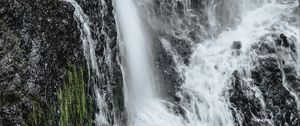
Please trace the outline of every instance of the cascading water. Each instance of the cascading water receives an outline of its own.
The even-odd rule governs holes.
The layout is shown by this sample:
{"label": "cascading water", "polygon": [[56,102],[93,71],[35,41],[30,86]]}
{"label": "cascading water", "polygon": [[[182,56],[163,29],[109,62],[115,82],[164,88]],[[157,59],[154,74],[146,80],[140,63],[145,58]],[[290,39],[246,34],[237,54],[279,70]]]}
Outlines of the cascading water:
{"label": "cascading water", "polygon": [[0,126],[38,125],[113,126],[300,126],[300,0],[0,0]]}
{"label": "cascading water", "polygon": [[[116,4],[122,43],[121,46],[125,47],[127,65],[129,68],[129,75],[130,80],[125,88],[126,100],[126,106],[129,116],[129,121],[128,125],[148,125],[155,126],[178,125],[180,126],[185,125],[194,126],[198,125],[205,126],[229,126],[250,124],[244,120],[249,115],[244,115],[239,108],[235,108],[228,93],[234,82],[232,79],[236,73],[242,73],[242,80],[249,87],[253,94],[254,99],[259,99],[257,104],[261,106],[260,115],[252,114],[254,122],[266,125],[277,125],[276,120],[267,116],[269,104],[265,102],[266,97],[260,87],[253,85],[251,71],[259,66],[254,64],[261,58],[255,53],[254,46],[263,36],[270,45],[273,41],[266,36],[270,34],[278,34],[283,33],[290,38],[299,36],[299,28],[290,24],[281,18],[292,15],[292,9],[299,4],[295,1],[278,1],[273,0],[255,1],[232,1],[227,3],[224,1],[219,2],[213,1],[207,3],[211,7],[206,7],[206,13],[210,12],[211,16],[208,20],[211,29],[221,29],[213,27],[235,27],[231,30],[223,31],[218,37],[210,39],[196,45],[193,53],[190,58],[190,64],[187,66],[180,62],[177,55],[169,41],[162,37],[160,39],[164,48],[173,56],[173,60],[177,62],[176,66],[183,75],[185,80],[179,91],[176,95],[180,98],[179,106],[183,108],[181,115],[172,111],[169,106],[177,105],[156,96],[153,82],[153,78],[147,51],[151,45],[145,37],[147,33],[143,30],[141,21],[133,2],[129,0],[118,0]],[[164,17],[160,17],[163,13],[153,9],[153,13],[159,13],[158,17],[151,18],[152,14],[148,14],[149,17],[144,16],[149,22],[154,29],[165,30],[165,33],[173,35],[188,41],[197,40],[190,37],[183,37],[188,31],[187,26],[175,28],[164,22],[171,22]],[[289,93],[297,104],[298,102],[298,95],[285,80],[284,70],[281,70],[283,77],[282,85]],[[297,68],[297,61],[290,59],[284,59]],[[174,24],[185,21],[175,16],[169,18],[174,18]],[[157,0],[155,6],[162,6],[168,1],[161,1]],[[184,14],[192,14],[188,7],[184,5]],[[274,58],[278,60],[289,54],[275,54],[280,56]],[[171,5],[183,6],[179,1]],[[190,2],[181,2],[185,5],[192,6]],[[204,31],[196,32],[197,33],[208,33],[213,31]],[[297,38],[294,44],[299,45],[299,38]],[[143,1],[149,6],[150,1]],[[279,62],[278,69],[283,69]],[[245,97],[253,97],[251,93]],[[143,2],[138,2],[138,5],[143,5]],[[199,30],[205,30],[201,25]],[[187,22],[185,25],[194,25]],[[228,12],[221,12],[228,9]]]}
{"label": "cascading water", "polygon": [[[80,36],[85,57],[87,62],[87,66],[89,71],[89,83],[93,83],[98,84],[101,77],[99,70],[97,59],[95,52],[95,43],[92,37],[91,29],[90,28],[90,24],[88,16],[84,13],[82,9],[76,1],[72,0],[65,0],[65,1],[70,3],[75,9],[74,13],[74,17],[76,20],[78,24],[78,28],[80,29],[81,36]],[[104,98],[103,93],[102,95],[100,89],[98,89],[96,85],[93,86],[95,86],[96,100],[99,111],[96,115],[95,120],[96,125],[103,126],[107,126],[109,125],[108,116],[107,117],[108,111],[108,107]]]}
{"label": "cascading water", "polygon": [[133,1],[129,0],[116,0],[116,9],[119,28],[121,32],[121,46],[124,46],[127,67],[128,67],[128,75],[127,81],[125,85],[125,98],[126,106],[128,114],[128,125],[135,126],[150,126],[154,125],[159,126],[173,126],[181,124],[176,121],[171,122],[170,120],[176,119],[176,117],[169,113],[163,105],[155,93],[154,74],[151,67],[151,59],[149,51],[150,42],[147,38],[145,31],[142,26],[142,23],[137,10]]}
{"label": "cascading water", "polygon": [[[251,68],[248,63],[250,59],[247,53],[249,50],[251,45],[261,37],[271,32],[267,27],[280,23],[280,16],[284,14],[286,8],[285,5],[276,4],[275,2],[267,2],[262,7],[251,11],[249,11],[242,16],[241,24],[235,29],[231,31],[226,31],[219,35],[216,39],[208,40],[202,44],[198,44],[191,58],[191,63],[188,67],[185,74],[186,79],[185,83],[182,87],[183,93],[181,94],[184,100],[181,104],[186,107],[188,117],[191,122],[191,125],[195,125],[200,124],[210,126],[230,126],[234,125],[232,114],[228,97],[225,93],[231,85],[229,80],[235,70],[239,70],[242,68]],[[241,41],[241,51],[239,56],[232,55],[233,52],[231,47],[236,40]],[[293,32],[287,31],[282,31],[295,36],[299,35],[299,32],[295,28]],[[261,95],[256,95],[263,102],[260,104],[264,104]],[[261,15],[265,15],[262,18]]]}
{"label": "cascading water", "polygon": [[[121,40],[124,41],[125,50],[126,56],[126,60],[128,64],[130,76],[130,83],[133,84],[128,86],[135,88],[137,88],[130,91],[132,97],[138,97],[133,99],[141,100],[140,96],[146,99],[151,99],[153,96],[153,91],[152,86],[153,82],[152,71],[150,66],[149,55],[148,50],[149,52],[149,43],[148,42],[140,20],[138,16],[138,12],[135,8],[134,3],[130,0],[121,0],[116,2],[118,17],[116,18],[120,19],[119,24],[121,33]],[[146,88],[149,90],[142,90]]]}
{"label": "cascading water", "polygon": [[[293,84],[286,78],[290,77],[286,71],[285,64],[298,69],[297,73],[299,76],[299,60],[294,58],[298,56],[291,52],[293,48],[287,49],[282,44],[279,46],[274,44],[274,34],[284,33],[287,38],[295,38],[293,41],[296,47],[300,46],[299,37],[299,25],[291,25],[288,20],[281,20],[284,18],[292,18],[293,8],[298,5],[297,1],[264,0],[214,1],[204,1],[204,9],[197,13],[198,6],[192,4],[199,4],[193,0],[187,1],[177,1],[169,8],[168,1],[161,0],[149,1],[115,0],[115,5],[116,17],[118,25],[119,39],[119,45],[123,53],[123,68],[125,103],[127,118],[127,124],[114,124],[118,125],[143,126],[225,126],[262,124],[267,126],[272,125],[278,125],[277,117],[271,112],[273,109],[269,102],[265,91],[258,85],[253,84],[255,79],[253,71],[259,67],[260,60],[266,57],[273,59],[276,61],[273,65],[278,69],[281,78],[280,80],[283,90],[288,92],[288,95],[293,99],[288,102],[299,106],[299,90],[293,88]],[[157,85],[166,85],[157,83],[156,78],[162,78],[155,73],[152,49],[154,39],[152,33],[147,33],[152,30],[160,32],[158,38],[166,52],[172,55],[177,71],[183,79],[183,83],[176,91],[177,100],[173,101],[161,96]],[[91,76],[96,76],[96,81],[101,77],[95,51],[95,43],[92,37],[88,18],[77,3],[72,0],[65,0],[72,4],[75,8],[74,16],[77,21],[81,34],[84,52],[90,71]],[[249,112],[233,100],[231,91],[236,80],[244,86],[239,92],[246,94],[245,99],[258,99],[255,107],[259,106],[259,112]],[[96,87],[97,105],[100,111],[96,116],[96,125],[104,126],[111,125],[107,116],[109,111],[103,95]],[[174,48],[170,36],[184,40],[189,46],[193,46],[192,53],[188,61],[183,61],[179,51],[177,52]],[[136,5],[143,5],[144,1],[146,7],[156,1],[162,2],[159,4],[155,3],[156,6],[160,5],[163,11],[152,10],[144,16],[140,16],[141,13]],[[273,54],[260,55],[260,47],[255,47],[262,41],[277,52]],[[170,15],[171,20],[164,16],[173,5],[176,5],[173,10],[179,15]],[[148,24],[154,29],[146,30],[144,24]],[[200,14],[206,14],[207,18],[200,19]],[[152,12],[160,14],[152,19]],[[295,49],[299,58],[299,48]],[[291,124],[300,124],[297,122],[291,122]],[[280,35],[283,42],[285,37]],[[145,17],[145,21],[141,19]],[[285,60],[284,64],[281,60]]]}

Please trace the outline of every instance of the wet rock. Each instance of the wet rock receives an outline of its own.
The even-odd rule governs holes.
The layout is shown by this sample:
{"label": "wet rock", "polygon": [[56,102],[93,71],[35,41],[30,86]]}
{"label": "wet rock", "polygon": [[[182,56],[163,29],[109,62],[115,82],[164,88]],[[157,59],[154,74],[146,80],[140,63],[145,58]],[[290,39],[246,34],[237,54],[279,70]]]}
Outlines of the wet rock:
{"label": "wet rock", "polygon": [[174,48],[179,55],[181,57],[182,57],[184,64],[188,65],[190,61],[190,56],[192,53],[192,48],[191,43],[185,40],[174,37],[169,36],[168,38],[169,38],[168,40],[170,41],[172,48]]}
{"label": "wet rock", "polygon": [[[266,39],[262,38],[261,41],[256,43],[252,45],[252,49],[250,50],[256,57],[252,62],[254,68],[250,70],[250,76],[241,76],[240,72],[237,71],[233,73],[231,82],[232,84],[232,88],[229,92],[230,96],[230,101],[233,105],[232,111],[233,111],[236,122],[238,125],[238,117],[243,118],[241,126],[272,125],[267,121],[271,121],[275,125],[292,125],[290,126],[300,125],[300,118],[298,114],[297,103],[296,99],[292,92],[299,92],[299,77],[296,73],[295,63],[294,61],[284,57],[290,57],[295,54],[292,50],[283,50],[286,51],[291,51],[288,53],[282,53],[282,51],[272,46],[272,43],[278,41],[278,37],[273,37],[273,41],[269,41]],[[280,38],[283,43],[289,39],[285,36],[280,34]],[[249,77],[251,81],[243,81],[245,80],[249,80]],[[260,119],[260,121],[253,119]],[[286,83],[289,86],[285,86]]]}
{"label": "wet rock", "polygon": [[184,6],[182,2],[181,1],[177,1],[177,4],[176,11],[179,15],[183,16],[184,14]]}
{"label": "wet rock", "polygon": [[157,76],[161,78],[156,78],[159,80],[156,80],[158,84],[160,84],[157,89],[159,89],[161,93],[161,96],[171,101],[175,101],[176,98],[177,100],[177,96],[175,95],[178,90],[178,89],[182,82],[182,80],[179,76],[179,74],[176,70],[176,66],[175,62],[172,57],[172,54],[169,54],[169,53],[163,46],[160,40],[156,39],[155,39],[153,44],[154,60],[155,70],[158,75]]}
{"label": "wet rock", "polygon": [[232,50],[233,48],[232,55],[235,56],[239,56],[241,54],[241,50],[239,50],[243,47],[242,46],[240,41],[234,41],[231,47]]}
{"label": "wet rock", "polygon": [[271,44],[266,42],[261,41],[257,43],[256,43],[251,46],[251,48],[256,54],[263,55],[271,54],[275,53],[275,49]]}
{"label": "wet rock", "polygon": [[282,46],[287,47],[285,48],[289,47],[289,43],[286,36],[282,33],[281,32],[280,37],[282,41]]}
{"label": "wet rock", "polygon": [[242,48],[241,41],[234,41],[231,47],[233,49],[234,49],[238,50]]}
{"label": "wet rock", "polygon": [[[262,118],[261,112],[262,110],[261,109],[262,105],[258,102],[259,100],[253,96],[255,96],[255,90],[254,92],[245,81],[241,80],[241,77],[237,70],[233,73],[232,84],[233,87],[230,91],[229,89],[230,101],[233,105],[231,109],[232,109],[236,124],[238,124],[239,121],[242,121],[242,125],[260,124],[252,120],[252,117],[255,116]],[[242,120],[238,120],[239,118],[237,117],[242,117]]]}
{"label": "wet rock", "polygon": [[[292,125],[299,125],[300,123],[299,116],[298,116],[296,100],[284,86],[283,83],[281,71],[278,64],[277,65],[277,60],[268,58],[263,58],[260,62],[258,66],[254,69],[253,69],[251,74],[254,81],[247,84],[247,83],[240,79],[239,80],[240,76],[233,74],[233,78],[234,78],[232,82],[233,86],[233,90],[231,90],[230,100],[234,105],[234,109],[236,109],[243,114],[244,119],[243,121],[243,125],[247,125],[254,126],[255,122],[252,118],[257,118],[271,120],[277,125],[283,125],[287,124]],[[261,93],[260,97],[254,94],[259,93],[248,86],[252,85],[258,88]],[[263,108],[263,103],[266,105],[265,109]],[[235,118],[238,114],[235,111]],[[257,122],[255,123],[261,124],[261,122]],[[271,116],[265,116],[269,114]],[[262,105],[261,101],[263,101]]]}
{"label": "wet rock", "polygon": [[[0,77],[0,125],[58,125],[60,117],[59,108],[57,101],[57,90],[64,85],[68,66],[72,64],[86,69],[86,62],[83,55],[82,46],[80,39],[80,34],[77,23],[73,18],[74,7],[68,3],[58,0],[38,0],[34,1],[28,0],[1,0],[0,3]],[[98,22],[95,27],[99,28],[103,21],[107,21],[102,31],[106,31],[108,36],[107,38],[101,41],[99,45],[104,47],[107,41],[112,43],[110,47],[115,54],[118,50],[116,42],[116,31],[115,27],[111,1],[107,1],[107,10],[103,11],[109,13],[105,18],[99,17],[94,17],[91,15],[93,22]],[[118,55],[112,55],[113,61],[114,72],[106,81],[112,82],[114,87],[122,87],[122,76],[116,61]],[[84,5],[88,5],[85,10],[91,9],[89,4],[99,4],[102,2],[96,1],[89,1]],[[100,15],[98,10],[88,11],[96,15]],[[87,97],[94,94],[90,88]],[[121,92],[122,88],[118,88],[117,94]],[[122,99],[118,101],[122,107]],[[95,39],[99,37],[94,32]],[[111,70],[105,69],[106,73]],[[93,28],[97,31],[101,31],[97,29]]]}
{"label": "wet rock", "polygon": [[[153,2],[146,3],[141,3],[142,6],[144,4],[143,8],[139,8],[145,12],[144,18],[146,22],[152,27],[154,31],[149,32],[159,33],[159,34],[163,32],[174,37],[178,39],[184,39],[187,37],[194,43],[198,43],[203,41],[207,37],[211,35],[211,34],[205,31],[209,29],[208,18],[208,14],[207,16],[204,9],[206,4],[201,0],[193,0],[189,2],[164,0],[156,0]],[[165,36],[159,36],[162,37],[167,37]]]}
{"label": "wet rock", "polygon": [[[99,81],[99,83],[94,83],[98,80],[91,80],[90,83],[92,85],[96,85],[107,94],[105,98],[108,105],[109,110],[113,110],[107,114],[108,120],[111,125],[113,125],[117,123],[122,124],[126,124],[125,107],[124,103],[123,88],[123,81],[122,72],[119,63],[121,60],[119,49],[119,46],[117,42],[117,33],[116,24],[113,5],[113,1],[109,0],[104,0],[100,2],[97,0],[90,0],[88,1],[77,1],[78,3],[84,11],[85,14],[89,17],[90,25],[92,36],[94,40],[96,48],[95,49],[96,53],[97,61],[103,61],[98,63],[100,73],[104,75]],[[116,120],[121,122],[113,122]]]}
{"label": "wet rock", "polygon": [[276,45],[278,46],[282,46],[286,48],[288,48],[290,44],[289,43],[287,38],[282,32],[279,36],[279,37],[276,41]]}

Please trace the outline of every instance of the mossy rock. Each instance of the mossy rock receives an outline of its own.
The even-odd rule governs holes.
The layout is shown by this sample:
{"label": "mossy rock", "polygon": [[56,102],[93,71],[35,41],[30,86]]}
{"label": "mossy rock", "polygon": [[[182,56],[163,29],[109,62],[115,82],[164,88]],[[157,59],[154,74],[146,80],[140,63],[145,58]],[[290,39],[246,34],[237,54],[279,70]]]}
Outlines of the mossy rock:
{"label": "mossy rock", "polygon": [[59,121],[60,126],[70,126],[68,125],[77,126],[90,126],[94,124],[92,124],[93,116],[93,100],[89,95],[87,92],[87,84],[84,80],[84,72],[82,68],[76,68],[75,66],[71,66],[69,69],[67,76],[65,80],[65,85],[59,89],[58,95],[58,100],[60,111],[60,123]]}
{"label": "mossy rock", "polygon": [[35,97],[33,97],[31,101],[32,101],[32,105],[31,112],[27,115],[24,126],[52,126],[57,124],[55,118],[55,106],[51,105],[48,105],[40,101]]}

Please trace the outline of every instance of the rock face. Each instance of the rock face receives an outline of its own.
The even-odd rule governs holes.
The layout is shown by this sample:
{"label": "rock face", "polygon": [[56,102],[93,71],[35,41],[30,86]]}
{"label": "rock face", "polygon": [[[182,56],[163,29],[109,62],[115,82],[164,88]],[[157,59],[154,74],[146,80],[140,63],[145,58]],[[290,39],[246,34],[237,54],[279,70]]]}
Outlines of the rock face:
{"label": "rock face", "polygon": [[238,50],[242,48],[241,41],[234,41],[232,47],[230,48]]}
{"label": "rock face", "polygon": [[68,63],[83,65],[80,45],[79,36],[79,32],[76,27],[76,23],[73,19],[73,13],[74,9],[70,6],[61,2],[54,0],[33,1],[21,0],[2,0],[1,3],[0,13],[1,33],[0,44],[1,52],[1,70],[0,74],[2,79],[0,83],[1,89],[1,95],[2,99],[0,112],[2,116],[1,119],[3,125],[34,125],[32,120],[29,119],[29,114],[33,111],[35,102],[39,103],[43,108],[44,110],[53,109],[53,112],[49,112],[49,115],[53,114],[52,122],[48,122],[48,118],[43,118],[39,121],[46,123],[57,124],[58,115],[55,106],[49,106],[46,104],[55,105],[56,101],[55,93],[58,86],[63,85],[63,79]]}
{"label": "rock face", "polygon": [[[117,33],[114,15],[113,1],[109,0],[102,0],[101,2],[98,0],[90,0],[86,1],[77,1],[81,7],[87,15],[92,26],[90,26],[93,38],[96,43],[96,55],[100,72],[104,76],[99,79],[101,80],[96,80],[89,82],[96,85],[100,88],[102,94],[106,94],[105,99],[110,109],[106,116],[108,116],[108,120],[110,124],[120,123],[125,124],[125,119],[126,119],[124,106],[123,93],[123,83],[122,72],[119,65],[121,60],[119,52],[119,46],[117,42]],[[98,84],[94,82],[99,81]]]}
{"label": "rock face", "polygon": [[[297,54],[293,50],[293,46],[286,46],[289,45],[293,45],[295,41],[286,37],[283,33],[279,35],[267,35],[263,37],[261,42],[256,43],[252,45],[252,50],[257,57],[257,58],[252,61],[253,66],[250,70],[250,75],[244,74],[246,73],[235,71],[232,77],[232,89],[230,92],[230,100],[236,121],[236,124],[244,126],[253,126],[284,125],[288,125],[293,126],[300,125],[300,121],[298,111],[298,106],[295,91],[298,91],[299,87],[299,76],[297,76],[295,66],[297,64],[292,57]],[[274,38],[271,42],[264,39],[269,37]],[[281,43],[290,43],[288,44],[281,44],[273,46],[280,42]],[[250,80],[252,81],[245,81]]]}
{"label": "rock face", "polygon": [[[89,122],[94,120],[94,116],[97,111],[95,108],[93,84],[89,82],[85,58],[84,59],[78,26],[73,16],[74,8],[68,3],[58,0],[0,0],[0,6],[0,81],[0,125],[10,126],[19,125],[58,125],[62,121],[62,117],[65,110],[61,108],[65,100],[58,102],[58,94],[65,94],[63,88],[67,84],[75,84],[76,81],[66,83],[67,77],[80,77],[76,70],[72,76],[67,73],[74,71],[73,68],[84,71],[81,78],[76,78],[79,82],[84,81],[83,85],[86,89],[83,94],[88,99],[82,102],[87,102],[88,112],[87,118],[82,121],[80,125],[90,125]],[[117,36],[114,21],[112,1],[106,0],[100,2],[96,0],[92,1],[81,1],[80,4],[89,16],[92,23],[93,33],[93,38],[98,41],[97,48],[98,60],[102,63],[100,66],[102,71],[105,75],[101,80],[104,84],[100,87],[105,91],[111,90],[106,100],[112,105],[111,110],[118,114],[109,115],[120,117],[123,111],[122,82],[122,74],[117,62],[118,58],[118,47],[116,41]],[[111,55],[110,59],[105,59],[107,54]],[[74,118],[79,115],[73,114]],[[69,95],[76,96],[75,94],[67,94]],[[71,98],[71,102],[76,101]],[[69,104],[67,107],[73,108]],[[71,114],[73,110],[68,110]],[[112,119],[110,123],[114,123]],[[104,61],[111,61],[109,63]]]}

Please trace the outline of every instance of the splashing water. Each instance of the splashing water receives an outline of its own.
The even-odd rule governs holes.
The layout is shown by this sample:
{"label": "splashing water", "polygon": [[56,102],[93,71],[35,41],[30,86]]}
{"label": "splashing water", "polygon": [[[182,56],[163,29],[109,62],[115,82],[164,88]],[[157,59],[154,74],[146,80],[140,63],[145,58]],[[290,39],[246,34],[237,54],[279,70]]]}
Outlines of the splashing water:
{"label": "splashing water", "polygon": [[[260,8],[249,11],[243,15],[241,23],[236,29],[223,32],[215,39],[209,40],[202,44],[198,44],[191,58],[191,64],[186,69],[185,75],[186,79],[185,83],[182,87],[182,93],[180,94],[183,100],[181,104],[187,109],[187,116],[189,121],[188,125],[221,126],[233,126],[234,124],[229,102],[225,92],[227,91],[230,86],[230,82],[229,80],[235,70],[239,70],[241,68],[249,68],[249,60],[252,60],[247,54],[250,50],[250,46],[261,37],[270,33],[270,27],[276,24],[284,25],[283,26],[288,29],[280,29],[279,31],[284,33],[288,36],[299,36],[299,30],[293,26],[290,26],[286,21],[282,21],[281,17],[291,11],[290,5],[279,4],[273,1],[265,4]],[[242,47],[240,56],[233,56],[231,46],[236,40],[241,41]],[[264,102],[261,96],[257,95],[263,105],[264,106]],[[297,96],[292,92],[290,92],[295,98],[299,102]]]}
{"label": "splashing water", "polygon": [[[214,0],[207,3],[206,13],[211,15],[208,20],[212,29],[219,29],[220,25],[227,27],[235,26],[235,29],[224,31],[217,37],[196,45],[189,65],[185,66],[172,50],[170,43],[166,40],[162,40],[163,47],[169,52],[171,52],[178,68],[185,80],[178,93],[176,94],[180,99],[179,105],[185,111],[182,115],[174,113],[170,106],[175,106],[178,104],[168,102],[159,96],[154,82],[155,74],[152,68],[152,59],[150,54],[151,40],[144,29],[142,20],[133,0],[115,0],[116,17],[120,34],[120,46],[123,50],[125,63],[123,69],[124,80],[125,105],[128,116],[128,125],[131,126],[228,126],[234,126],[235,122],[227,93],[231,85],[231,78],[234,71],[246,69],[246,73],[253,67],[250,61],[254,60],[250,48],[252,44],[258,41],[261,37],[273,32],[279,33],[283,33],[288,37],[299,36],[299,26],[292,26],[281,17],[292,15],[292,8],[299,3],[289,4],[279,0],[246,0],[237,2],[238,10],[230,4],[236,2],[220,3]],[[85,57],[88,63],[88,68],[91,69],[90,74],[94,74],[98,79],[100,76],[95,50],[95,43],[92,37],[88,18],[84,13],[80,6],[73,0],[64,0],[70,3],[75,7],[74,17],[78,23],[81,35]],[[108,108],[100,91],[96,89],[96,98],[99,111],[96,116],[96,125],[105,126],[110,125],[107,116]],[[264,111],[266,105],[260,90],[256,87],[251,87],[255,92]],[[238,55],[233,55],[232,45],[234,41],[241,41],[242,47]],[[284,82],[284,86],[296,100],[299,106],[298,94],[296,93]],[[227,17],[221,13],[220,6],[224,8],[231,6],[229,10],[232,15]],[[180,34],[181,38],[191,41],[192,39],[184,36],[189,32],[187,27]],[[298,75],[300,75],[300,59],[299,57],[297,63],[288,59],[294,66],[298,68]],[[300,58],[300,45],[299,38],[297,37],[298,53]],[[265,119],[270,125],[274,125],[273,120]],[[191,0],[183,2],[190,5]],[[232,23],[234,20],[241,20],[237,23]],[[237,118],[240,125],[243,120]],[[202,25],[199,30],[205,30]],[[164,29],[169,29],[175,26],[171,26]],[[204,34],[209,34],[209,31],[205,31]],[[182,30],[181,28],[175,28],[175,30]],[[275,31],[271,30],[276,25]],[[185,7],[186,11],[191,11]],[[172,35],[176,33],[172,31]],[[241,112],[239,116],[243,116]],[[106,2],[102,1],[103,5]]]}
{"label": "splashing water", "polygon": [[[184,72],[185,83],[181,86],[181,91],[177,94],[181,99],[180,104],[186,113],[182,116],[178,115],[168,109],[167,104],[171,106],[175,104],[169,103],[155,96],[154,85],[151,79],[153,78],[150,65],[147,56],[146,47],[147,41],[136,9],[133,2],[129,0],[117,0],[117,8],[119,23],[126,52],[131,82],[125,88],[127,107],[129,118],[129,125],[145,126],[184,126],[195,126],[199,125],[204,126],[231,126],[235,125],[230,103],[226,93],[231,85],[230,79],[234,71],[244,69],[248,70],[252,68],[248,61],[252,59],[249,53],[251,45],[256,42],[259,38],[272,32],[270,28],[278,23],[288,29],[281,29],[276,32],[284,32],[288,37],[293,36],[299,36],[299,32],[296,27],[290,25],[285,21],[282,20],[282,16],[286,15],[291,12],[291,5],[283,4],[275,0],[253,1],[242,1],[238,2],[239,7],[240,23],[232,30],[225,31],[216,38],[209,40],[197,45],[191,57],[191,62],[189,66],[181,66],[184,64],[176,62],[178,69],[184,69],[179,72]],[[217,14],[221,11],[211,11],[217,9],[220,4],[210,1],[211,7],[206,9],[212,13],[210,20],[213,26],[217,26],[219,19]],[[231,47],[234,41],[241,41],[242,46],[240,55],[234,55]],[[257,87],[251,87],[255,92],[255,96],[259,99],[263,109],[265,109],[265,104],[260,91]],[[176,54],[172,50],[167,40],[162,40],[163,45],[166,50],[174,55]],[[269,124],[273,124],[272,120],[265,119]],[[291,94],[297,99],[297,95],[290,91]],[[177,56],[172,57],[177,61]],[[238,120],[239,124],[244,120]],[[235,15],[229,19],[236,18]],[[147,71],[150,73],[142,73]],[[131,95],[134,94],[139,96]]]}
{"label": "splashing water", "polygon": [[135,126],[175,126],[180,125],[181,121],[177,119],[177,117],[168,112],[167,108],[163,104],[155,94],[154,89],[153,72],[151,68],[149,53],[149,44],[144,30],[143,29],[141,20],[139,19],[138,12],[132,0],[116,0],[116,7],[118,23],[119,28],[121,32],[121,38],[122,42],[121,45],[125,44],[124,45],[126,56],[126,60],[128,65],[129,79],[127,80],[127,84],[125,84],[125,94],[126,108],[129,116],[128,125]]}
{"label": "splashing water", "polygon": [[[70,3],[75,9],[74,13],[74,17],[78,24],[78,28],[79,28],[81,34],[80,38],[82,42],[82,45],[85,57],[87,62],[87,66],[89,71],[89,76],[91,80],[91,76],[96,76],[96,83],[98,83],[98,81],[101,77],[99,70],[97,59],[95,52],[95,43],[92,37],[90,26],[90,23],[88,17],[83,11],[82,9],[76,1],[72,0],[65,0],[65,1]],[[95,120],[96,125],[103,126],[107,126],[109,125],[107,113],[108,113],[108,107],[105,100],[104,101],[104,96],[102,96],[100,90],[95,86],[96,100],[99,111],[96,115]]]}

